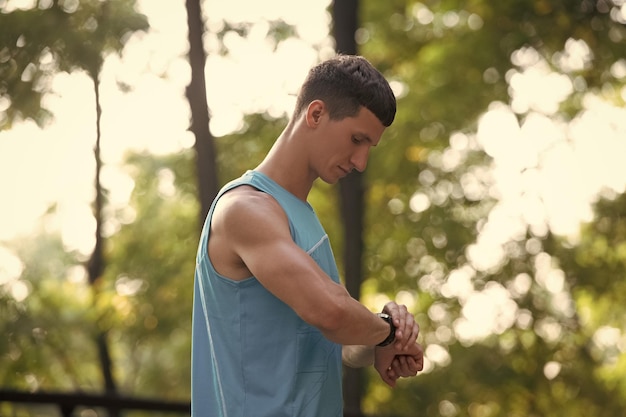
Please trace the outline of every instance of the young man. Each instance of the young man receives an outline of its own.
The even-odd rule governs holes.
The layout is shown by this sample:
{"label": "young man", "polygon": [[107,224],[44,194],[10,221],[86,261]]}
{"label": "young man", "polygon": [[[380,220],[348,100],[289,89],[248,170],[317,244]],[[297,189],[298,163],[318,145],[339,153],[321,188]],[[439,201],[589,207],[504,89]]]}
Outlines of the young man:
{"label": "young man", "polygon": [[306,198],[316,178],[332,184],[355,169],[365,170],[370,149],[378,144],[385,129],[394,120],[396,108],[395,98],[385,78],[363,58],[356,56],[338,56],[312,68],[300,91],[292,118],[261,164],[225,186],[217,196],[207,217],[198,248],[194,294],[192,358],[192,416],[200,417],[342,417],[342,361],[350,366],[374,365],[383,380],[392,387],[399,377],[414,376],[422,367],[422,348],[415,342],[420,329],[405,307],[391,302],[384,307],[384,314],[375,314],[351,297],[341,283],[328,238]]}

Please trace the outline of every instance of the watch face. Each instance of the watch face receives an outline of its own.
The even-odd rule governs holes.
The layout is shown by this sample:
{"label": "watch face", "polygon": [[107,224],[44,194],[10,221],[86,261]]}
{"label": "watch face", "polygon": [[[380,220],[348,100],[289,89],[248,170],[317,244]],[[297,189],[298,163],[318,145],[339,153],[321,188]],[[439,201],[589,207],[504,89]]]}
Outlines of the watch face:
{"label": "watch face", "polygon": [[378,316],[383,319],[387,321],[390,321],[391,317],[391,316],[385,313],[378,313]]}

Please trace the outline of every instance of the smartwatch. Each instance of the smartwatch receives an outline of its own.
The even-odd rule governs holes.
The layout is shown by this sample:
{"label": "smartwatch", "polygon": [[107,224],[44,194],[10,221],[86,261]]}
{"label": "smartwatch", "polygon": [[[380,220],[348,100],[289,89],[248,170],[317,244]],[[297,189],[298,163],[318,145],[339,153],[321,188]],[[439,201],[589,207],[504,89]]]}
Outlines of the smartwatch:
{"label": "smartwatch", "polygon": [[385,340],[375,346],[381,347],[383,347],[387,346],[392,343],[395,339],[395,334],[396,328],[390,315],[383,313],[377,313],[377,316],[388,323],[390,327],[390,331],[389,334]]}

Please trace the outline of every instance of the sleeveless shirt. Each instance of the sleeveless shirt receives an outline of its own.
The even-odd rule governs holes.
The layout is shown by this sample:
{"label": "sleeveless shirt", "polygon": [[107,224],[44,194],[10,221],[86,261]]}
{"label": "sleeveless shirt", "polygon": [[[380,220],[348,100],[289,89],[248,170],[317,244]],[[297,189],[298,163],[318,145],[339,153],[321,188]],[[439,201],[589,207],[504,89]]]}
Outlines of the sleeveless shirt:
{"label": "sleeveless shirt", "polygon": [[[248,171],[241,177],[224,186],[213,203],[205,221],[198,248],[194,286],[192,342],[192,417],[341,417],[343,412],[341,354],[341,346],[325,338],[319,330],[303,321],[291,308],[264,288],[255,277],[235,281],[220,275],[214,268],[207,253],[211,219],[217,201],[226,192],[240,185],[249,185],[272,196],[286,213],[293,241],[311,256],[333,281],[339,282],[338,272],[328,237],[311,206],[286,190],[261,172]],[[280,262],[280,259],[267,259],[267,262]]]}

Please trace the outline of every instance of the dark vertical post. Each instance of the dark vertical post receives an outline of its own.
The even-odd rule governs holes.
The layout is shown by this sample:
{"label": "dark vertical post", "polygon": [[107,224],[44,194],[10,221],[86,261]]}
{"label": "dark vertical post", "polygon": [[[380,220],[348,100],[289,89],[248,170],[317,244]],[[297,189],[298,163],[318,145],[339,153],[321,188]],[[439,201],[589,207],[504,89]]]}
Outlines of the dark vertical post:
{"label": "dark vertical post", "polygon": [[[344,227],[344,246],[345,284],[350,294],[356,299],[360,299],[360,290],[362,279],[363,227],[364,219],[364,195],[363,174],[354,170],[352,173],[340,180],[339,187],[342,219]],[[358,25],[358,0],[334,0],[333,5],[333,33],[338,53],[353,55],[357,54],[355,35]],[[362,417],[361,404],[364,390],[362,370],[344,367],[344,417]]]}
{"label": "dark vertical post", "polygon": [[210,116],[207,101],[205,78],[205,71],[206,55],[203,44],[204,25],[200,0],[186,0],[186,6],[188,22],[189,58],[191,69],[191,80],[186,90],[186,96],[190,105],[191,113],[191,129],[195,137],[195,144],[198,185],[198,193],[201,209],[199,214],[201,226],[218,191],[218,186],[216,162],[216,153],[212,135],[209,128]]}

